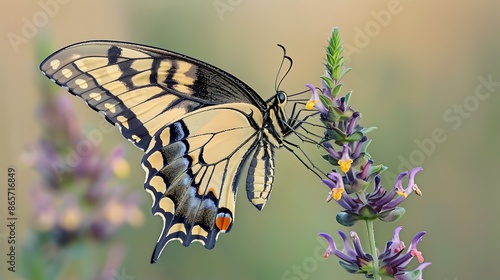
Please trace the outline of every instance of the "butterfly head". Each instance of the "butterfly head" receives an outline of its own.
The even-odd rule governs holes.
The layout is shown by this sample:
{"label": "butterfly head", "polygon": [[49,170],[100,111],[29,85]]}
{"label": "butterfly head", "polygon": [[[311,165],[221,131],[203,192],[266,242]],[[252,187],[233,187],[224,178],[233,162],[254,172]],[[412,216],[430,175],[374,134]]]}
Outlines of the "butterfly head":
{"label": "butterfly head", "polygon": [[285,92],[283,91],[278,91],[275,97],[277,104],[280,108],[284,108],[287,102],[288,98]]}
{"label": "butterfly head", "polygon": [[277,140],[277,142],[273,144],[278,147],[281,146],[282,141],[285,133],[289,130],[289,126],[286,121],[288,121],[285,107],[288,101],[288,95],[283,91],[277,91],[275,95],[270,98],[266,101],[267,105],[267,113],[265,119],[264,128],[268,130],[273,136],[273,138]]}
{"label": "butterfly head", "polygon": [[286,93],[284,91],[280,90],[278,91],[277,91],[275,95],[268,99],[266,102],[267,103],[269,108],[284,109],[288,101],[288,97]]}

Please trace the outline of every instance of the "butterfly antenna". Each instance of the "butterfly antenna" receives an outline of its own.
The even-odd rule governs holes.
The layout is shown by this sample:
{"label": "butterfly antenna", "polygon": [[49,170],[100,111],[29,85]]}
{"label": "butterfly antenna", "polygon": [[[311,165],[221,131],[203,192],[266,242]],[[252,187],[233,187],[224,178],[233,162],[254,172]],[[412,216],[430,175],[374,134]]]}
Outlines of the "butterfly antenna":
{"label": "butterfly antenna", "polygon": [[306,90],[291,94],[287,94],[287,95],[289,99],[289,101],[301,101],[299,100],[291,100],[290,97],[294,97],[305,93],[310,92],[310,89],[306,89]]}
{"label": "butterfly antenna", "polygon": [[[275,92],[278,92],[278,90],[285,77],[287,76],[291,69],[293,64],[293,62],[292,58],[286,55],[286,50],[284,46],[280,44],[277,44],[277,46],[281,48],[283,51],[283,57],[279,68],[276,76],[275,83]],[[290,65],[289,66],[287,70],[281,79],[280,80],[279,77],[284,64],[285,60],[289,62]],[[279,78],[279,82],[278,81]]]}

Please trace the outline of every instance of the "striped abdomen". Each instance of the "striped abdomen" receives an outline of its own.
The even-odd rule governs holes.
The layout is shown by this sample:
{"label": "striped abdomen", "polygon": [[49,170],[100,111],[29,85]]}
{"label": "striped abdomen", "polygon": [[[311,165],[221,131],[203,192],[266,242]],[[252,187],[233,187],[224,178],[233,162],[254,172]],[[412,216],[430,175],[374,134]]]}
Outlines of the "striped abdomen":
{"label": "striped abdomen", "polygon": [[260,210],[263,208],[270,195],[274,178],[274,153],[273,148],[266,138],[262,138],[256,148],[248,169],[248,175],[246,181],[246,186],[247,196],[249,200],[254,206]]}

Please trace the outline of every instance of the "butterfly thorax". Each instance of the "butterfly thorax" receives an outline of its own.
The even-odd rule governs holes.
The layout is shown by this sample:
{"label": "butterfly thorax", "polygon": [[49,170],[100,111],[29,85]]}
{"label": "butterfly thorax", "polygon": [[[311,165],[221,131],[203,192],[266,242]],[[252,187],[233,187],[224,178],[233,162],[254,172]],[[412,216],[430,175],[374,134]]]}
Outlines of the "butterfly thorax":
{"label": "butterfly thorax", "polygon": [[263,137],[275,148],[279,148],[283,146],[283,141],[286,132],[288,128],[286,121],[287,120],[285,110],[285,106],[287,102],[287,97],[284,91],[278,91],[275,95],[266,101],[267,105],[266,115],[264,117],[263,133]]}

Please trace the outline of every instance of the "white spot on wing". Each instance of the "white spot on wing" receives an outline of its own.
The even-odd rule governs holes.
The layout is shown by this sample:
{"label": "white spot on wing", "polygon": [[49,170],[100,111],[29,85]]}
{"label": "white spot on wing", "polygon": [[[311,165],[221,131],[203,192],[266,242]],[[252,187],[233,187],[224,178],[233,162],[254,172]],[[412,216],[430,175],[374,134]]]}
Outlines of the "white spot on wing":
{"label": "white spot on wing", "polygon": [[131,136],[131,137],[134,141],[138,142],[142,139],[141,138],[134,134],[134,135]]}
{"label": "white spot on wing", "polygon": [[54,70],[56,70],[60,65],[60,61],[57,59],[55,59],[51,61],[50,64],[51,68]]}
{"label": "white spot on wing", "polygon": [[122,123],[122,124],[125,128],[129,129],[128,120],[128,119],[121,115],[117,117],[117,120]]}
{"label": "white spot on wing", "polygon": [[73,73],[71,73],[73,72],[69,69],[66,68],[61,71],[61,72],[64,77],[69,78],[71,77]]}
{"label": "white spot on wing", "polygon": [[116,104],[106,103],[105,102],[104,107],[107,109],[111,112],[114,113],[116,112],[115,105]]}
{"label": "white spot on wing", "polygon": [[86,89],[88,86],[87,82],[85,80],[81,79],[76,79],[75,82],[81,89]]}
{"label": "white spot on wing", "polygon": [[98,101],[101,99],[101,94],[99,93],[90,93],[89,96],[95,100]]}

